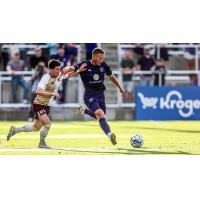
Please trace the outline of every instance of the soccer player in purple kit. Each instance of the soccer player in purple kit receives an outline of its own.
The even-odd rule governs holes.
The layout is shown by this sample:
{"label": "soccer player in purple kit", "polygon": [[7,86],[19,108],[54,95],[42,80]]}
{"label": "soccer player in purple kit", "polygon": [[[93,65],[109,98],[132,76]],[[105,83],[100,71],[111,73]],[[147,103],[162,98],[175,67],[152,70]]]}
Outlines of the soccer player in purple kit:
{"label": "soccer player in purple kit", "polygon": [[[88,108],[84,108],[81,106],[76,110],[77,114],[86,114],[99,121],[99,124],[101,128],[108,137],[113,145],[116,145],[117,143],[115,134],[111,132],[110,126],[108,124],[106,120],[106,108],[104,92],[105,91],[105,87],[104,83],[105,75],[109,76],[110,80],[116,85],[122,95],[126,94],[124,89],[121,85],[118,79],[113,75],[111,70],[109,66],[104,62],[105,54],[104,50],[103,50],[99,48],[95,48],[92,53],[92,59],[80,63],[75,66],[75,73],[80,74],[81,79],[85,88],[84,101],[87,107]],[[86,70],[82,72],[79,71],[80,66],[84,66],[85,65]]]}

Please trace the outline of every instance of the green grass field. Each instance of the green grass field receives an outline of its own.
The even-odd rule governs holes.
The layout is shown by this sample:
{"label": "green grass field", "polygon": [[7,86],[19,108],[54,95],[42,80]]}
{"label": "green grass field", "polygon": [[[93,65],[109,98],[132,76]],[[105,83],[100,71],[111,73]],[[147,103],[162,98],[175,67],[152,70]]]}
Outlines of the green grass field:
{"label": "green grass field", "polygon": [[[146,121],[111,121],[109,123],[118,140],[118,144],[116,146],[112,146],[110,142],[100,129],[96,121],[85,122],[79,121],[74,122],[52,122],[52,127],[46,140],[51,149],[41,149],[37,148],[39,137],[39,133],[19,133],[12,138],[8,143],[6,140],[6,135],[11,125],[20,126],[28,122],[0,122],[0,155],[59,155],[65,154],[80,155],[86,154],[91,155],[133,155],[156,154],[186,154],[190,155],[195,154],[200,154],[200,122],[196,121],[168,121],[164,122]],[[144,144],[142,148],[134,149],[130,144],[130,138],[136,133],[141,134],[144,138]]]}

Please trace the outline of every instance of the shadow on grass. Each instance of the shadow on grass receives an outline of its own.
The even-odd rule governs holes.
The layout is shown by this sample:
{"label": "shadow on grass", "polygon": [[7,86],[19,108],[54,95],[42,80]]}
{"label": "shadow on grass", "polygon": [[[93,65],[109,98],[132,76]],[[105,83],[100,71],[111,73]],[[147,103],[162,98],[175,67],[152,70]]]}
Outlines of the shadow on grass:
{"label": "shadow on grass", "polygon": [[[59,155],[65,152],[72,153],[71,155],[76,155],[75,153],[79,153],[79,155],[84,155],[89,154],[94,155],[179,155],[177,154],[184,155],[198,155],[196,154],[190,153],[185,151],[177,150],[174,152],[170,152],[159,150],[160,149],[152,150],[148,148],[141,148],[137,149],[127,148],[117,148],[112,150],[114,151],[105,150],[104,152],[104,148],[97,150],[88,150],[74,149],[56,148],[52,147],[52,148],[45,149],[47,148],[41,149],[41,154],[39,155],[44,155],[43,150],[50,151],[57,151],[57,152]],[[16,148],[0,148],[0,154],[4,152],[1,152],[1,149],[4,150],[6,149],[9,153],[9,149],[12,150],[12,149],[21,150],[33,150],[33,152],[30,151],[30,155],[35,155],[34,152],[35,149],[39,150],[38,149],[40,148],[33,148],[20,147]],[[16,152],[13,152],[13,155],[16,155]],[[52,155],[54,155],[53,152]],[[73,153],[74,151],[74,154]]]}
{"label": "shadow on grass", "polygon": [[[165,154],[172,155],[182,154],[187,155],[194,155],[188,152],[180,151],[172,152],[168,152],[156,150],[145,150],[145,148],[142,148],[138,150],[125,148],[116,148],[116,151],[104,151],[86,150],[80,150],[72,149],[56,148],[52,148],[48,150],[55,150],[65,152],[83,153],[90,153],[100,155],[133,155],[150,155],[150,154],[154,155],[158,154],[157,155]],[[126,152],[123,152],[124,151]]]}

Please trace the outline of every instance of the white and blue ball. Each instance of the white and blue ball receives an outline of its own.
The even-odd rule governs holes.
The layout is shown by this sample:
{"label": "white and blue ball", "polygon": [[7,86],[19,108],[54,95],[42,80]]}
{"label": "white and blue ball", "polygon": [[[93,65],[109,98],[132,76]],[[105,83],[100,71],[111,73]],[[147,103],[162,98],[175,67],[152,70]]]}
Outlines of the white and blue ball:
{"label": "white and blue ball", "polygon": [[137,134],[135,135],[132,137],[131,137],[130,141],[131,145],[135,148],[139,148],[142,147],[143,143],[144,145],[144,140],[142,136]]}

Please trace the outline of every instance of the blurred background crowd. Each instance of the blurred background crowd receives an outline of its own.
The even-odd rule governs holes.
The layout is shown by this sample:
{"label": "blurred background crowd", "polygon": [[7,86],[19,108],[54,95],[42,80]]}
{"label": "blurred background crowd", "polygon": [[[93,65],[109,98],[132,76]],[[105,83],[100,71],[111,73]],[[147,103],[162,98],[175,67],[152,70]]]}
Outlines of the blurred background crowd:
{"label": "blurred background crowd", "polygon": [[[98,46],[103,48],[106,53],[106,61],[114,71],[119,71],[118,76],[123,83],[124,87],[126,90],[126,95],[123,100],[123,102],[132,102],[134,99],[134,88],[136,85],[147,86],[153,86],[174,85],[178,84],[178,80],[183,80],[180,84],[198,85],[198,73],[178,74],[175,79],[166,75],[170,70],[177,71],[194,71],[198,72],[199,68],[199,44],[195,43],[175,44],[176,43],[159,44],[147,43],[143,44],[139,43],[122,44],[108,44],[86,43],[82,44],[78,43],[28,43],[0,43],[0,72],[9,72],[6,74],[2,74],[0,77],[4,77],[6,83],[6,77],[11,77],[9,82],[11,91],[11,99],[4,100],[1,96],[1,102],[8,103],[31,103],[35,97],[36,88],[43,74],[47,73],[47,64],[50,59],[57,59],[62,63],[62,67],[73,65],[82,60],[90,59],[94,48]],[[68,80],[64,80],[59,90],[61,98],[57,103],[61,104],[66,103],[67,88]],[[31,78],[28,82],[21,72],[31,72]],[[21,87],[22,93],[19,99],[18,87]],[[1,85],[1,90],[6,89]],[[31,95],[29,94],[31,87]]]}

